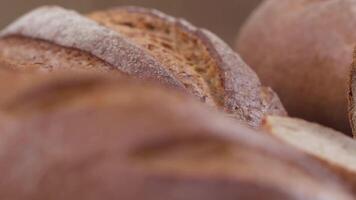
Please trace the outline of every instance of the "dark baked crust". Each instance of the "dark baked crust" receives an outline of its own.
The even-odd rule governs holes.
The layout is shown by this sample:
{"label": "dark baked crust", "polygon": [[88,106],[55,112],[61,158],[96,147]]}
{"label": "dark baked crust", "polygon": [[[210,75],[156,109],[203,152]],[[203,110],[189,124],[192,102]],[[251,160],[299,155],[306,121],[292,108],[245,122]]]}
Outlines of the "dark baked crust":
{"label": "dark baked crust", "polygon": [[[4,199],[40,199],[83,199],[94,200],[99,199],[164,200],[169,199],[180,200],[201,199],[212,200],[223,198],[227,200],[246,199],[282,199],[325,200],[329,199],[350,200],[351,198],[340,186],[334,176],[308,157],[259,133],[240,125],[206,109],[200,104],[182,94],[151,85],[145,84],[124,78],[116,79],[104,76],[90,75],[84,76],[66,75],[25,75],[6,71],[0,73],[5,73],[9,80],[18,80],[11,85],[16,94],[10,94],[11,90],[4,90],[5,101],[0,100],[0,176],[0,197]],[[66,94],[64,98],[54,94]],[[6,79],[0,79],[2,85]]]}

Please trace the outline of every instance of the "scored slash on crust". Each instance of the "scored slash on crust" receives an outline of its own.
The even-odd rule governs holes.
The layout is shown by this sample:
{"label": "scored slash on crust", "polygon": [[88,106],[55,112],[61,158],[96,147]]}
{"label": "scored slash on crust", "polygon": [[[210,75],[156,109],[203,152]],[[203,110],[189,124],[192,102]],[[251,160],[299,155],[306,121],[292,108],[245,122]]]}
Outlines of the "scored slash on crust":
{"label": "scored slash on crust", "polygon": [[[160,60],[153,56],[145,49],[125,36],[121,33],[101,25],[96,22],[73,11],[69,11],[59,7],[52,6],[39,8],[22,17],[2,31],[1,36],[5,39],[10,36],[16,35],[48,41],[64,47],[73,48],[88,52],[97,57],[107,62],[122,71],[138,77],[158,80],[165,84],[171,85],[175,87],[187,90],[193,94],[199,94],[185,86],[176,74],[172,73]],[[131,8],[118,8],[118,10],[123,9],[132,12],[136,12],[158,17],[190,35],[196,37],[208,49],[211,59],[217,63],[217,73],[222,77],[223,93],[223,102],[222,109],[233,115],[238,119],[246,122],[255,127],[259,126],[264,115],[269,114],[275,114],[284,115],[286,113],[276,94],[271,90],[266,90],[261,84],[257,76],[241,59],[238,55],[234,52],[219,38],[207,30],[196,28],[186,21],[168,16],[158,11],[141,8],[129,7]],[[266,96],[274,96],[275,97],[265,99]],[[205,91],[208,95],[210,91]],[[268,91],[268,95],[264,93]]]}

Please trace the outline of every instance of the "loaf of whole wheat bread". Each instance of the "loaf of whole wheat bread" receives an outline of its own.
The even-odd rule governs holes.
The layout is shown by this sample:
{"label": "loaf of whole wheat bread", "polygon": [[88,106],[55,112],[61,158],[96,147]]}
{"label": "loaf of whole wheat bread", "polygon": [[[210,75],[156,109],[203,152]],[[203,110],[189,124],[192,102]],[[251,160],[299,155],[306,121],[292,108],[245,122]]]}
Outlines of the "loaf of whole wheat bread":
{"label": "loaf of whole wheat bread", "polygon": [[0,153],[0,199],[23,200],[60,200],[64,199],[71,200],[79,199],[94,200],[102,199],[111,200],[121,199],[140,200],[194,200],[198,199],[211,200],[221,199],[228,200],[242,199],[247,200],[263,199],[268,200],[282,199],[287,200],[351,200],[350,195],[335,176],[304,154],[294,150],[262,134],[243,126],[207,109],[199,103],[183,94],[169,89],[121,77],[119,79],[102,75],[48,74],[15,72],[3,68],[0,72]]}
{"label": "loaf of whole wheat bread", "polygon": [[134,7],[122,7],[104,11],[100,11],[84,16],[72,11],[53,6],[39,8],[27,14],[7,27],[1,32],[0,47],[0,59],[11,63],[16,67],[21,68],[38,65],[42,70],[49,71],[60,69],[89,70],[114,73],[120,71],[137,77],[157,80],[174,87],[183,89],[211,106],[224,110],[236,118],[255,127],[259,126],[263,117],[267,114],[285,115],[286,113],[277,95],[269,87],[263,87],[255,73],[223,41],[209,31],[197,28],[184,20],[171,17],[156,10]]}

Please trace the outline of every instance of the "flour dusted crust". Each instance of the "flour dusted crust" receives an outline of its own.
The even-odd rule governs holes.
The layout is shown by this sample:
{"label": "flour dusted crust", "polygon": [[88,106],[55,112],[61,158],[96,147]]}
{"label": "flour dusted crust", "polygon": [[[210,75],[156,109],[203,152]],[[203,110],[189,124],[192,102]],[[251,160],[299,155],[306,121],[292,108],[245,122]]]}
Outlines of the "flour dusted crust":
{"label": "flour dusted crust", "polygon": [[[333,175],[305,155],[273,140],[265,135],[240,125],[206,109],[199,103],[185,95],[153,85],[124,78],[117,79],[112,77],[93,75],[84,75],[79,78],[75,75],[61,74],[28,74],[14,73],[0,70],[0,78],[3,72],[10,79],[0,79],[1,85],[15,79],[12,86],[13,90],[4,90],[3,94],[8,97],[8,101],[0,101],[0,163],[1,169],[0,196],[6,199],[24,200],[29,199],[43,200],[48,199],[108,199],[155,200],[159,199],[192,200],[199,198],[207,200],[222,198],[226,200],[248,199],[325,200],[348,200],[352,199]],[[119,93],[111,92],[117,90],[123,91]]]}
{"label": "flour dusted crust", "polygon": [[93,21],[88,19],[73,11],[66,10],[56,6],[46,6],[37,9],[22,17],[5,29],[1,34],[3,36],[16,35],[20,35],[32,38],[45,40],[66,47],[79,49],[88,52],[97,57],[109,63],[113,66],[127,73],[144,78],[153,78],[170,84],[175,86],[180,87],[180,83],[167,73],[165,69],[153,58],[148,55],[142,50],[123,38],[117,33],[99,25]]}
{"label": "flour dusted crust", "polygon": [[201,40],[208,50],[210,55],[217,64],[218,70],[222,79],[222,83],[224,88],[224,98],[223,102],[225,111],[232,113],[237,118],[243,121],[248,121],[254,126],[259,126],[260,122],[264,115],[268,114],[279,115],[287,115],[278,97],[272,89],[261,86],[261,84],[257,76],[229,46],[214,34],[207,30],[203,29],[197,28],[188,22],[186,20],[172,17],[157,10],[131,6],[125,6],[98,12],[96,13],[105,13],[106,12],[112,15],[120,15],[120,12],[126,12],[143,14],[157,18],[169,24],[171,24]]}
{"label": "flour dusted crust", "polygon": [[[242,60],[238,55],[234,52],[219,38],[217,36],[206,30],[201,30],[196,33],[211,47],[209,49],[217,60],[219,61],[221,70],[223,73],[225,90],[225,105],[227,109],[236,111],[246,118],[243,120],[261,119],[266,115],[270,114],[283,115],[287,115],[276,93],[270,88],[263,87],[260,82],[257,76]],[[261,121],[257,121],[258,125]]]}
{"label": "flour dusted crust", "polygon": [[[117,68],[127,73],[140,77],[158,79],[176,87],[184,88],[181,79],[167,69],[158,59],[151,55],[143,48],[120,33],[102,25],[75,12],[52,6],[53,7],[42,7],[26,15],[5,29],[1,34],[4,37],[21,36],[51,42],[65,47],[77,49],[87,52],[99,58]],[[212,97],[218,92],[211,92],[204,87],[200,89],[195,85],[190,91],[192,94],[208,104],[219,107],[223,109],[239,120],[246,122],[255,127],[259,126],[263,117],[268,114],[285,115],[286,113],[278,97],[272,89],[263,87],[255,73],[251,70],[233,50],[219,38],[212,33],[204,29],[200,29],[195,27],[185,20],[177,19],[155,10],[136,7],[121,7],[110,10],[98,12],[113,12],[122,10],[133,13],[139,13],[159,18],[159,19],[171,24],[201,40],[207,49],[213,61],[217,63],[217,70],[221,79],[222,91],[220,95],[222,96],[222,105],[218,102],[213,102]],[[23,39],[17,43],[23,43]],[[198,80],[196,80],[198,86]]]}

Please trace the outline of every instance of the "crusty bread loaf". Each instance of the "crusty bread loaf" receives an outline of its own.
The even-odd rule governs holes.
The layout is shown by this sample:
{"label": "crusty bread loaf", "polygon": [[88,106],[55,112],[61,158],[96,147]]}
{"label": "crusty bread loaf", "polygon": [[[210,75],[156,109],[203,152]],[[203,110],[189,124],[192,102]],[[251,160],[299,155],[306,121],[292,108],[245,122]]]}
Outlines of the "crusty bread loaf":
{"label": "crusty bread loaf", "polygon": [[237,44],[237,50],[248,64],[255,69],[264,84],[269,84],[277,92],[290,115],[326,125],[351,135],[347,112],[347,95],[349,67],[352,62],[352,54],[356,39],[356,0],[327,0],[323,1],[311,0],[266,0],[253,13],[241,30]]}
{"label": "crusty bread loaf", "polygon": [[263,87],[255,73],[221,40],[213,34],[206,30],[197,28],[185,21],[168,16],[158,11],[134,7],[125,7],[104,11],[93,12],[86,17],[74,12],[57,7],[42,7],[26,15],[5,29],[0,40],[0,59],[10,60],[16,66],[25,66],[39,63],[43,67],[52,71],[58,68],[78,68],[86,70],[114,71],[118,70],[138,77],[154,79],[173,86],[184,89],[208,104],[224,110],[240,120],[246,122],[255,127],[259,126],[264,115],[269,114],[286,115],[285,111],[276,94],[269,88]]}
{"label": "crusty bread loaf", "polygon": [[247,200],[263,199],[304,200],[352,200],[350,196],[333,175],[303,154],[275,141],[265,135],[244,127],[204,108],[197,102],[180,93],[124,78],[116,79],[104,76],[92,75],[26,75],[5,70],[0,71],[1,86],[12,80],[12,90],[4,89],[0,98],[0,198],[16,200],[63,200],[85,199],[87,200],[110,199],[151,200],[194,200],[198,199],[211,200],[221,199],[228,200],[242,199]]}
{"label": "crusty bread loaf", "polygon": [[316,159],[320,160],[337,173],[351,185],[353,193],[356,195],[356,141],[340,132],[322,126],[317,124],[298,119],[274,116],[269,116],[264,121],[264,130],[280,140],[293,146],[307,153]]}

